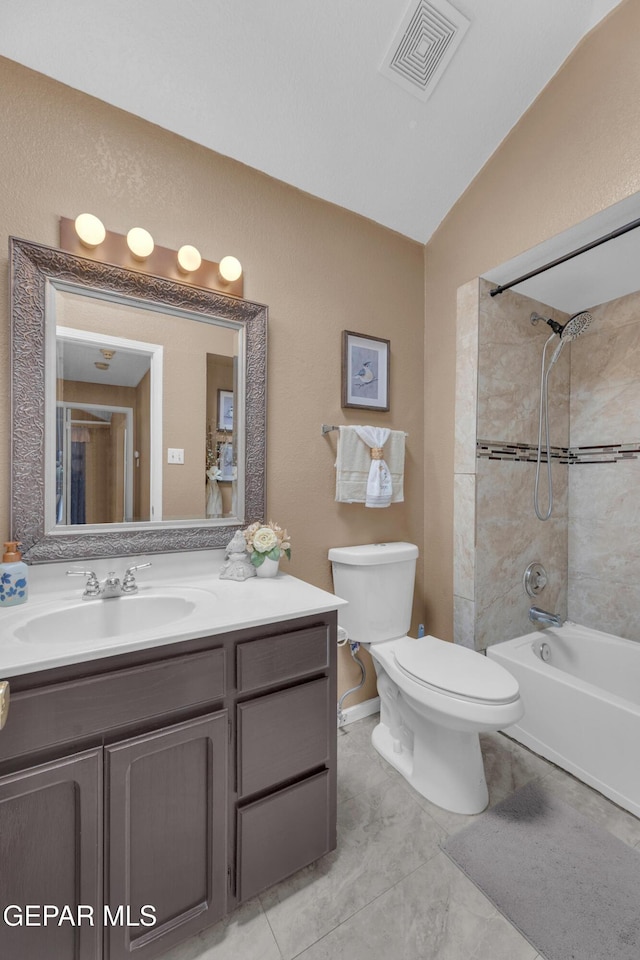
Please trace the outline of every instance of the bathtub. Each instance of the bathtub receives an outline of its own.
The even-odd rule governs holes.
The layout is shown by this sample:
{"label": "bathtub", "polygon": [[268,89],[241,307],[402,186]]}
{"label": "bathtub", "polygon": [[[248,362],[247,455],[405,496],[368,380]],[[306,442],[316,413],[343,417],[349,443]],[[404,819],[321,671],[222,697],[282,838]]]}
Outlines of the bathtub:
{"label": "bathtub", "polygon": [[[505,729],[505,733],[577,777],[635,815],[640,817],[640,644],[569,622],[559,628],[551,627],[488,647],[487,656],[501,664],[518,680],[525,712],[521,721]],[[550,656],[546,663],[539,653]]]}

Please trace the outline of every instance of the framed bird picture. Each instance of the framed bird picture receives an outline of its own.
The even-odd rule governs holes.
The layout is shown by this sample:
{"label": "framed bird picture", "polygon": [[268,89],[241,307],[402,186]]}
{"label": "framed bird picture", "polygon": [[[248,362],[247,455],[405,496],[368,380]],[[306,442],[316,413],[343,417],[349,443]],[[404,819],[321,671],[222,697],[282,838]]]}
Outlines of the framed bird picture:
{"label": "framed bird picture", "polygon": [[345,330],[342,335],[342,408],[360,408],[386,411],[390,410],[389,399],[389,367],[390,341]]}

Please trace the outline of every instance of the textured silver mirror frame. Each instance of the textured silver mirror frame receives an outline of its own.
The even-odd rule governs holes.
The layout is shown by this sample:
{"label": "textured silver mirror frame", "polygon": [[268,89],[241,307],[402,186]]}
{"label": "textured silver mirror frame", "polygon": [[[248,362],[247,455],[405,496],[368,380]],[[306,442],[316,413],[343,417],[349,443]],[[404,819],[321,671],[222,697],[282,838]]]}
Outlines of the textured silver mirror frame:
{"label": "textured silver mirror frame", "polygon": [[[59,250],[11,237],[9,241],[11,308],[11,535],[22,543],[23,556],[29,563],[217,548],[224,547],[236,531],[266,516],[266,381],[268,308],[264,305],[79,257]],[[216,525],[167,521],[117,532],[46,532],[45,527],[45,400],[46,284],[53,278],[114,294],[137,298],[161,306],[229,320],[243,324],[246,344],[245,500],[243,524]]]}

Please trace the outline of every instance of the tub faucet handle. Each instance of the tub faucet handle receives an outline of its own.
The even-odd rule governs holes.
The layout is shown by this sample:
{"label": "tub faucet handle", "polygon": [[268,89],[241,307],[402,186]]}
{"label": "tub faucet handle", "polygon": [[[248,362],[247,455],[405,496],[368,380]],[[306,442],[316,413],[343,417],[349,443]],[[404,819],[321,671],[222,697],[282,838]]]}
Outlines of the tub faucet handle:
{"label": "tub faucet handle", "polygon": [[548,577],[545,568],[538,562],[533,562],[528,565],[525,571],[523,578],[523,582],[526,592],[530,597],[534,598],[544,589],[548,582]]}

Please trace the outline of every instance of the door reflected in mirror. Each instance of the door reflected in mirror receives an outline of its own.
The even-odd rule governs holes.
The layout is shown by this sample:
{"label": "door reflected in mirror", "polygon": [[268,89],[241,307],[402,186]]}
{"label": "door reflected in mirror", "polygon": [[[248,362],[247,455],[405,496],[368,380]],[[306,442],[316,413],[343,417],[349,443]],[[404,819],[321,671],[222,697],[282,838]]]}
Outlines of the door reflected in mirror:
{"label": "door reflected in mirror", "polygon": [[55,501],[53,505],[56,526],[238,517],[237,489],[238,467],[235,409],[239,330],[146,309],[58,289],[55,293],[56,349]]}

